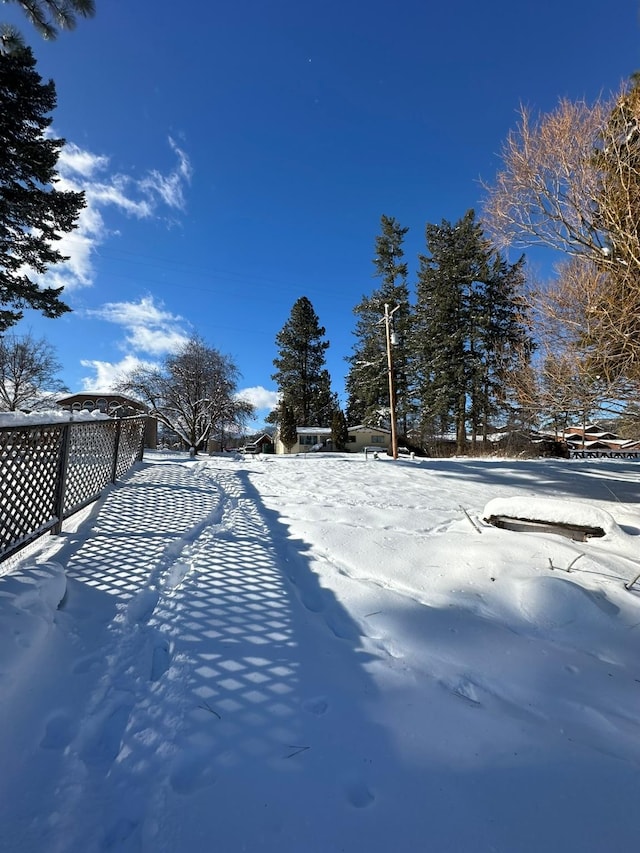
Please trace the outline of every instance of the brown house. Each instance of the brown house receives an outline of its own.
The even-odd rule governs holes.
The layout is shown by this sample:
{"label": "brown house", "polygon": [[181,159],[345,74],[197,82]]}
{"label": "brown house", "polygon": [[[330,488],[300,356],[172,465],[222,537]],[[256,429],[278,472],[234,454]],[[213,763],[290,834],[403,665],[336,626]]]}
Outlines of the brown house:
{"label": "brown house", "polygon": [[[123,417],[139,415],[147,415],[148,411],[147,407],[139,401],[120,394],[99,394],[88,392],[82,392],[60,398],[56,401],[58,406],[68,411],[92,411],[96,410],[114,417]],[[157,444],[157,422],[155,417],[148,416],[145,433],[145,447],[156,449]]]}

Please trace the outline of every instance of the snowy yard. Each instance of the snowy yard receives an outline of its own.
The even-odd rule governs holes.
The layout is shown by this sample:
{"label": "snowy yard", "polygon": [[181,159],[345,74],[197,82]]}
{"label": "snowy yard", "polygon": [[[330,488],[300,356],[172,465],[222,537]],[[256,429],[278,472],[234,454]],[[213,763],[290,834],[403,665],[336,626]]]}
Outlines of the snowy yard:
{"label": "snowy yard", "polygon": [[[12,569],[0,579],[0,821],[3,851],[10,853],[90,853],[110,850],[147,853],[423,853],[604,853],[636,850],[640,837],[640,584],[624,588],[640,571],[640,467],[634,462],[591,461],[393,460],[314,454],[306,457],[198,458],[152,453],[90,510],[0,570]],[[501,512],[602,525],[606,535],[579,543],[552,533],[503,531],[483,521],[489,503]]]}

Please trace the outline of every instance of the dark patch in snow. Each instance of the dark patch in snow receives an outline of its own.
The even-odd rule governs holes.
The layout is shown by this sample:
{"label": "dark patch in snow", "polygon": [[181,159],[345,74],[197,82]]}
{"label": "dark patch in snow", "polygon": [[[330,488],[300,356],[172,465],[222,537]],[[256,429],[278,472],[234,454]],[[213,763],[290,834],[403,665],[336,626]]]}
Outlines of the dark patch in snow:
{"label": "dark patch in snow", "polygon": [[591,527],[591,526],[539,520],[515,518],[507,516],[492,516],[485,519],[489,524],[499,528],[520,532],[541,532],[557,534],[576,541],[584,541],[592,537],[603,537],[606,532],[600,527]]}

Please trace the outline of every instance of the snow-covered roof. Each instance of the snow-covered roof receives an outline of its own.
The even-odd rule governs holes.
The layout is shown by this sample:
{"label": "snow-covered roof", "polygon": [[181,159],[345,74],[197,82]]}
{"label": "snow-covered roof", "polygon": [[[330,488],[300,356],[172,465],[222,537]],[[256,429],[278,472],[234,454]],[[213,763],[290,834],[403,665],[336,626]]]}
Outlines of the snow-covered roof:
{"label": "snow-covered roof", "polygon": [[361,431],[370,432],[374,432],[386,434],[390,434],[390,430],[381,427],[371,426],[361,425],[349,426],[348,429],[349,432],[357,432]]}
{"label": "snow-covered roof", "polygon": [[330,427],[297,427],[296,430],[298,435],[330,435],[332,431]]}

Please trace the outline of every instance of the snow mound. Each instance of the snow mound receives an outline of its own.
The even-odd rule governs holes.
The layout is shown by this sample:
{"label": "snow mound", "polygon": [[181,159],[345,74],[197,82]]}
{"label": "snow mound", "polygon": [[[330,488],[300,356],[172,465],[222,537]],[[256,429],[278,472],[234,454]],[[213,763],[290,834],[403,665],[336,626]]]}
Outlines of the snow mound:
{"label": "snow mound", "polygon": [[3,591],[0,600],[0,678],[11,670],[18,669],[26,653],[31,649],[35,651],[48,635],[54,620],[55,614],[66,593],[66,577],[63,567],[58,563],[46,562],[3,579]]}
{"label": "snow mound", "polygon": [[517,584],[517,597],[521,612],[528,621],[547,631],[565,628],[571,625],[573,635],[577,632],[594,637],[599,635],[619,612],[619,608],[600,590],[589,589],[584,586],[563,578],[545,577],[524,579]]}

